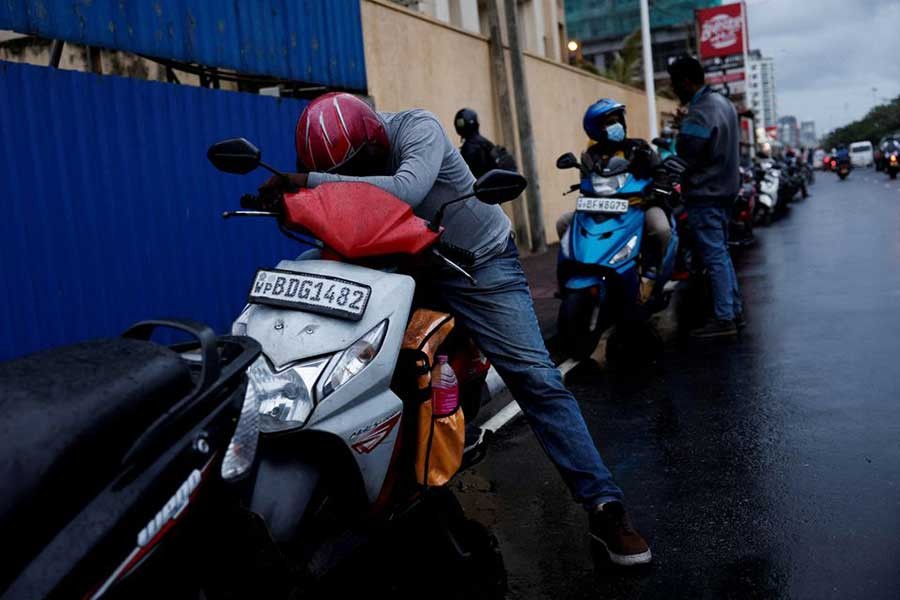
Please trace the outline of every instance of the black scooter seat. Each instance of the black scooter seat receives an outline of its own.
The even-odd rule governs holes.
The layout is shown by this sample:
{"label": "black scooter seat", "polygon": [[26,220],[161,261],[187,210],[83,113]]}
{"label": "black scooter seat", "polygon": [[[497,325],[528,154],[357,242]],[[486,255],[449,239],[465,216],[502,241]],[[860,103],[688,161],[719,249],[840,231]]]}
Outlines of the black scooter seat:
{"label": "black scooter seat", "polygon": [[121,469],[123,457],[139,435],[176,402],[191,392],[192,384],[189,367],[176,353],[155,343],[123,338],[115,338],[62,347],[0,364],[0,487],[0,535],[9,541],[39,543],[65,523],[114,478]]}

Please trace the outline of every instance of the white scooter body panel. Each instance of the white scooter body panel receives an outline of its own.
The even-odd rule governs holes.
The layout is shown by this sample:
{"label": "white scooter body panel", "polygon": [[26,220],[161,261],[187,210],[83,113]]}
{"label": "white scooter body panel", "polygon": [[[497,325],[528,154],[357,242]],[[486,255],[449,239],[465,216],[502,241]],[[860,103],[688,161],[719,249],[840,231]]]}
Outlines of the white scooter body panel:
{"label": "white scooter body panel", "polygon": [[[363,318],[358,322],[298,310],[259,304],[249,305],[235,322],[246,326],[246,334],[261,343],[263,353],[278,371],[301,360],[328,355],[333,356],[314,387],[317,404],[303,429],[332,433],[341,438],[350,450],[361,472],[369,500],[374,501],[381,490],[399,432],[403,402],[389,389],[409,318],[415,287],[414,280],[410,277],[334,261],[319,260],[285,261],[278,263],[278,269],[335,277],[370,286],[372,290]],[[388,329],[378,354],[363,370],[325,398],[321,396],[323,383],[341,353],[384,320],[388,320]]]}
{"label": "white scooter body panel", "polygon": [[278,370],[303,359],[335,353],[345,349],[385,319],[401,319],[404,327],[408,319],[415,284],[413,279],[407,276],[387,273],[355,265],[325,260],[282,260],[277,269],[308,273],[345,279],[370,286],[372,291],[364,316],[360,321],[352,321],[298,310],[258,304],[250,306],[237,320],[247,324],[247,335],[262,343],[264,353]]}

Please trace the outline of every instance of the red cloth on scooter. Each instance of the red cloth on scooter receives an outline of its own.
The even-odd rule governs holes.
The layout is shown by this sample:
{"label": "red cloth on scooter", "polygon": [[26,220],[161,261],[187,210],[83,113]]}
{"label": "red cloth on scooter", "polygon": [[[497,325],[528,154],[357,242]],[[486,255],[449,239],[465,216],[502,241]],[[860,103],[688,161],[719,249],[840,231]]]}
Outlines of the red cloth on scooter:
{"label": "red cloth on scooter", "polygon": [[297,192],[284,194],[285,227],[305,230],[324,243],[328,248],[349,259],[398,254],[418,254],[437,241],[439,234],[430,230],[426,221],[414,215],[411,207],[391,194],[367,183],[336,182],[321,185],[311,189],[302,189]]}

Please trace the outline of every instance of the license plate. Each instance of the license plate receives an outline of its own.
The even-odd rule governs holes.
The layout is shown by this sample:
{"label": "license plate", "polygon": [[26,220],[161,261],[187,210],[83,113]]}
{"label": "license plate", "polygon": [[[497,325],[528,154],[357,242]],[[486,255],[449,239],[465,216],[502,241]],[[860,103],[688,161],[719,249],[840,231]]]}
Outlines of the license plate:
{"label": "license plate", "polygon": [[248,302],[290,308],[356,321],[363,317],[371,294],[370,286],[332,277],[274,269],[259,269],[249,293]]}
{"label": "license plate", "polygon": [[628,211],[629,204],[628,200],[622,199],[594,198],[590,197],[581,197],[577,199],[576,210],[582,212],[602,213],[613,214],[622,214]]}

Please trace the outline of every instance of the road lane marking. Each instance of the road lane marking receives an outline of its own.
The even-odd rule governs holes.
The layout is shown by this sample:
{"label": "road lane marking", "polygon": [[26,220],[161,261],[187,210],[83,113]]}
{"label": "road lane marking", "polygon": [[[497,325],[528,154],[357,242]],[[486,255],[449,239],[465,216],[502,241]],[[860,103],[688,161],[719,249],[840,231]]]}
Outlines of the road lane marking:
{"label": "road lane marking", "polygon": [[560,371],[563,377],[565,377],[569,371],[579,364],[579,361],[574,360],[576,359],[569,358],[557,367]]}
{"label": "road lane marking", "polygon": [[499,375],[495,368],[491,366],[488,372],[485,383],[487,385],[490,398],[495,398],[506,389],[506,386],[502,379]]}
{"label": "road lane marking", "polygon": [[482,431],[489,431],[493,433],[498,431],[521,413],[521,408],[515,400],[513,400],[487,421],[481,428]]}

